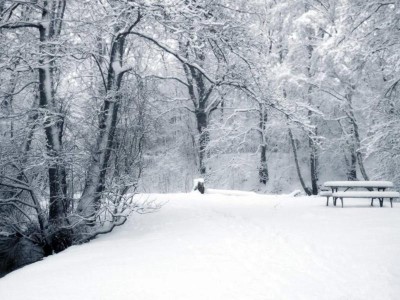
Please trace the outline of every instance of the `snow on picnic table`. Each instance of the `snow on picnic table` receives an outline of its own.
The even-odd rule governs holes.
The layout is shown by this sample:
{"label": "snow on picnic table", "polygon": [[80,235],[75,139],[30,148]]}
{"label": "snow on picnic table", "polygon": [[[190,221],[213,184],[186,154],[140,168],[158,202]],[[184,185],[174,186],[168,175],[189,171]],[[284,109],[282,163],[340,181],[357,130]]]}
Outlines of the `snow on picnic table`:
{"label": "snow on picnic table", "polygon": [[394,186],[392,182],[388,181],[328,181],[324,183],[325,188],[326,187],[368,187],[387,188],[392,187]]}
{"label": "snow on picnic table", "polygon": [[400,292],[400,221],[400,203],[395,203],[393,210],[385,204],[385,208],[371,207],[362,199],[354,199],[344,208],[325,206],[325,197],[299,197],[258,195],[208,194],[186,194],[141,195],[169,202],[158,212],[146,215],[136,215],[122,227],[85,245],[71,247],[62,253],[47,258],[10,274],[0,280],[0,299],[8,300],[63,299],[73,300],[130,299],[140,300],[175,299],[193,300],[218,299],[375,299],[398,299]]}

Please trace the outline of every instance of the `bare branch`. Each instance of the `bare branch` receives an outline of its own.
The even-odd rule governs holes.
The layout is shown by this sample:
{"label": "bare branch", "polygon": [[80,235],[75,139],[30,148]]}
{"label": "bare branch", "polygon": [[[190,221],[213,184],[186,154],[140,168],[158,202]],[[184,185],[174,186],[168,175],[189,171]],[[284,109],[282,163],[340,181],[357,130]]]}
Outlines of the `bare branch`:
{"label": "bare branch", "polygon": [[31,85],[34,84],[39,83],[36,81],[32,81],[34,82],[30,82],[25,85],[18,91],[13,93],[1,92],[1,93],[6,95],[1,97],[6,97],[18,95],[20,93],[26,88]]}
{"label": "bare branch", "polygon": [[142,33],[132,31],[126,34],[130,34],[135,35],[150,41],[163,50],[172,55],[185,65],[192,67],[196,69],[211,83],[216,84],[216,80],[214,79],[209,75],[208,75],[206,71],[197,64],[196,63],[192,63],[172,49],[167,46],[162,44],[153,38],[149,36]]}
{"label": "bare branch", "polygon": [[0,30],[1,28],[8,29],[27,28],[36,28],[40,30],[44,29],[43,25],[40,23],[29,22],[25,22],[19,21],[20,22],[16,22],[10,23],[0,24]]}
{"label": "bare branch", "polygon": [[163,80],[174,80],[188,87],[189,85],[182,80],[176,77],[165,77],[154,75],[150,75],[145,77],[146,78],[152,78],[150,77]]}

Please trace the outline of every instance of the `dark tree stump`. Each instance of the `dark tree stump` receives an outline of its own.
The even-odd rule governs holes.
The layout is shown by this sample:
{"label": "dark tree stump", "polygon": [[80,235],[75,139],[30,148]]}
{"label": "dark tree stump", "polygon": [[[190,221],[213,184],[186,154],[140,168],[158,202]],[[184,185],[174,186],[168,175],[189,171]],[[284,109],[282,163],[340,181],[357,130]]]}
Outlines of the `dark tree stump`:
{"label": "dark tree stump", "polygon": [[195,191],[197,190],[202,194],[204,194],[205,190],[204,179],[200,178],[201,179],[195,179],[194,182],[194,186],[193,190]]}

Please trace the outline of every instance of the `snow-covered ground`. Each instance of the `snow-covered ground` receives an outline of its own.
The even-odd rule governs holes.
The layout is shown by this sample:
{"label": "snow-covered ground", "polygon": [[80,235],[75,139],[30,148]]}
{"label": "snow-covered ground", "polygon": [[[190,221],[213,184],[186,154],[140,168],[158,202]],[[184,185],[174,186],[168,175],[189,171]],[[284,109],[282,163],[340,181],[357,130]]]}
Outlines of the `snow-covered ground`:
{"label": "snow-covered ground", "polygon": [[241,193],[215,191],[211,194],[173,194],[145,196],[169,202],[158,212],[146,215],[136,215],[125,225],[109,235],[101,237],[85,245],[72,247],[64,252],[14,272],[0,280],[0,299],[80,300],[123,299],[147,300],[166,299],[202,300],[211,299],[244,299],[400,299],[400,203],[395,203],[392,210],[385,201],[385,208],[369,207],[369,201],[365,199],[345,200],[345,207],[325,207],[326,198],[314,197],[267,196]]}

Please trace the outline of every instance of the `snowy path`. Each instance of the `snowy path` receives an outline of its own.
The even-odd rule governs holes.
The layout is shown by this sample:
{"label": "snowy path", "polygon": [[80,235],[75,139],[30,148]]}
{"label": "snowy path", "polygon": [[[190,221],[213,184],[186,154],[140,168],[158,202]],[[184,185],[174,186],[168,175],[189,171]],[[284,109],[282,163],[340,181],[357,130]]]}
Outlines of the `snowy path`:
{"label": "snowy path", "polygon": [[392,210],[385,201],[385,208],[370,208],[366,199],[347,201],[345,208],[325,206],[325,198],[293,198],[286,196],[264,196],[242,193],[217,193],[208,195],[186,194],[152,195],[162,201],[169,200],[162,210],[154,214],[134,216],[126,225],[107,236],[103,236],[86,245],[73,247],[64,252],[17,271],[0,280],[0,299],[9,300],[17,299],[42,300],[52,299],[85,300],[116,299],[154,300],[161,299],[230,299],[250,300],[261,299],[400,299],[400,204],[395,202]]}

